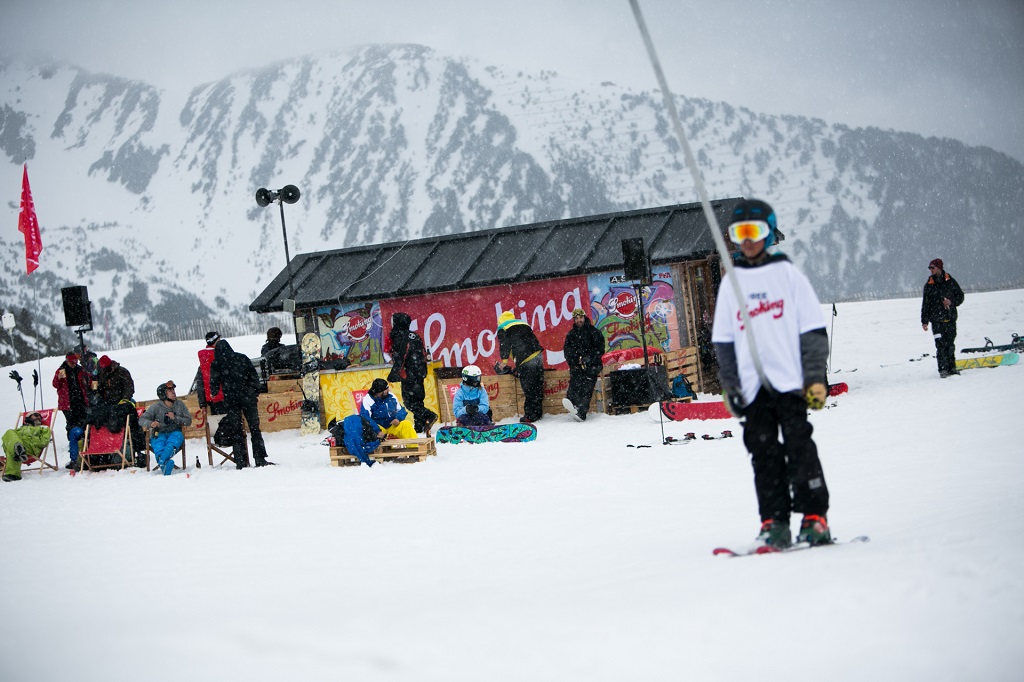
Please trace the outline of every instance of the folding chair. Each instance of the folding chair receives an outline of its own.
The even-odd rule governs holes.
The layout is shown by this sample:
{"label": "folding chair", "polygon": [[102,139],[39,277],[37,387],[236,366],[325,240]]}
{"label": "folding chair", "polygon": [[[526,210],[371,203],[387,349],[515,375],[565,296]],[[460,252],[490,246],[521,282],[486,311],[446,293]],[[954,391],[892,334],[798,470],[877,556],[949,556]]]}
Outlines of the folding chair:
{"label": "folding chair", "polygon": [[[51,432],[49,443],[39,457],[30,457],[22,466],[22,472],[38,470],[40,475],[46,467],[58,472],[56,446],[53,433],[53,427],[56,413],[55,409],[52,408],[21,412],[16,420],[15,429],[20,428],[24,423],[24,419],[28,414],[37,413],[42,417],[43,425],[49,428]],[[0,471],[6,463],[6,455],[0,450]],[[53,464],[47,461],[48,452],[53,454]],[[34,468],[28,468],[35,464],[39,465]]]}
{"label": "folding chair", "polygon": [[[226,462],[235,463],[232,455],[216,444],[213,439],[211,429],[211,417],[217,418],[217,422],[214,426],[214,432],[223,415],[209,415],[208,408],[204,408],[204,426],[209,465],[214,466],[214,454],[215,452],[222,458],[218,465],[222,465]],[[245,447],[248,447],[246,443]]]}
{"label": "folding chair", "polygon": [[[94,470],[118,467],[122,469],[131,465],[134,456],[130,428],[130,417],[126,415],[123,430],[118,433],[112,433],[106,428],[87,424],[84,437],[84,445],[79,457],[79,472],[85,469]],[[104,455],[112,457],[116,456],[119,461],[112,460],[105,463],[90,461],[95,457]]]}
{"label": "folding chair", "polygon": [[[150,455],[154,454],[150,444],[151,436],[151,432],[149,428],[144,428],[145,436],[145,450],[146,470],[151,472],[151,464]],[[182,446],[174,452],[175,455],[180,453],[182,457],[182,461],[181,470],[187,470],[187,457],[185,441],[183,441]],[[145,411],[146,407],[136,407],[137,417],[141,417]]]}

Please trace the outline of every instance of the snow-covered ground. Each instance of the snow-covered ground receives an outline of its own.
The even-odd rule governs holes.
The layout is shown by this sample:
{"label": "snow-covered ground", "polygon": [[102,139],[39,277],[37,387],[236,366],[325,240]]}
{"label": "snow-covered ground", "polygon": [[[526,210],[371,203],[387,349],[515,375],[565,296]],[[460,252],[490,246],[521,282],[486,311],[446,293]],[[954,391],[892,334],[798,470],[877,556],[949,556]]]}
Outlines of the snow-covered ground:
{"label": "snow-covered ground", "polygon": [[[758,520],[748,459],[739,438],[662,446],[660,426],[645,415],[597,416],[580,425],[564,416],[544,418],[535,444],[440,445],[437,458],[418,464],[332,469],[319,438],[290,432],[267,434],[268,451],[279,466],[241,471],[207,467],[166,477],[141,471],[30,474],[21,482],[0,485],[0,530],[4,596],[0,616],[0,680],[788,680],[1018,680],[1024,667],[1024,502],[1024,460],[1019,427],[1024,391],[1024,365],[974,370],[940,381],[930,335],[920,329],[917,299],[838,305],[830,379],[849,382],[851,390],[812,418],[832,497],[830,523],[838,539],[870,534],[871,543],[736,559],[711,556],[714,546],[747,544],[757,532]],[[1010,332],[1024,333],[1024,291],[969,294],[961,310],[959,347],[1009,341]],[[190,383],[201,341],[127,350],[114,355],[136,375],[140,398],[152,398],[160,380]],[[740,432],[737,421],[665,423],[666,435]],[[12,420],[22,404],[13,383],[0,393],[0,409]],[[60,359],[43,359],[42,376],[46,389]],[[233,339],[242,352],[255,352],[261,338]],[[205,453],[201,441],[188,442],[190,459]],[[59,434],[61,465],[67,460],[65,439]],[[28,377],[35,364],[16,367]]]}

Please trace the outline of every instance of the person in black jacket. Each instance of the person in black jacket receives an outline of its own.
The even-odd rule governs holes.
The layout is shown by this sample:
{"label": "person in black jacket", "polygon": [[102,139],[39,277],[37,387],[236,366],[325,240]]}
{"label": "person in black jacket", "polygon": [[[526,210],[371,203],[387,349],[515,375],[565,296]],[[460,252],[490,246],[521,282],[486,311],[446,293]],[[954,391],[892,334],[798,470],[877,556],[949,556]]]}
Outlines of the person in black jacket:
{"label": "person in black jacket", "polygon": [[[542,355],[543,349],[533,331],[528,324],[516,318],[510,310],[499,315],[497,334],[501,360],[494,365],[497,373],[513,373],[518,377],[524,396],[524,415],[519,421],[530,424],[539,420],[543,417],[544,372]],[[514,363],[514,370],[510,370],[507,362],[511,358]]]}
{"label": "person in black jacket", "polygon": [[940,377],[944,378],[954,374],[959,374],[955,364],[955,349],[954,344],[956,335],[957,307],[964,302],[964,294],[956,280],[944,271],[943,261],[937,257],[929,263],[930,276],[924,287],[921,314],[922,329],[928,331],[930,322],[935,343],[937,363]]}
{"label": "person in black jacket", "polygon": [[241,421],[243,415],[249,428],[255,466],[260,467],[270,464],[260,428],[258,401],[260,386],[259,378],[250,360],[246,355],[234,351],[226,340],[222,338],[216,341],[213,360],[210,370],[210,392],[215,395],[222,390],[226,412],[220,428],[227,431],[236,468],[241,469],[249,466],[245,435]]}
{"label": "person in black jacket", "polygon": [[424,433],[428,438],[430,429],[437,420],[437,414],[425,407],[424,402],[426,396],[424,383],[428,370],[425,346],[423,340],[417,333],[410,330],[411,317],[403,312],[393,313],[391,320],[392,327],[389,337],[393,362],[393,367],[387,378],[388,382],[400,383],[403,401],[407,409],[413,414],[415,431]]}
{"label": "person in black jacket", "polygon": [[566,337],[563,350],[565,359],[569,366],[570,380],[565,399],[563,403],[571,416],[578,421],[585,421],[595,384],[603,366],[602,357],[605,351],[605,342],[603,334],[593,326],[582,309],[574,309],[573,314],[573,325]]}

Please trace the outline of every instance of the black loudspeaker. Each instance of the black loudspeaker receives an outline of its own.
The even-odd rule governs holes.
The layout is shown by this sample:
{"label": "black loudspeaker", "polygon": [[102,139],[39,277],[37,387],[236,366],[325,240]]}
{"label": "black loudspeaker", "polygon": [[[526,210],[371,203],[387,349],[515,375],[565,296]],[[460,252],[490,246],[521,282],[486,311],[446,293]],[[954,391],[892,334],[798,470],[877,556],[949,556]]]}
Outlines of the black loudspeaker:
{"label": "black loudspeaker", "polygon": [[65,325],[69,327],[74,326],[91,326],[91,309],[86,286],[63,287],[61,290],[65,320]]}
{"label": "black loudspeaker", "polygon": [[651,279],[648,259],[642,238],[622,239],[621,244],[622,248],[624,272],[626,279],[647,282]]}
{"label": "black loudspeaker", "polygon": [[663,365],[653,365],[646,369],[618,370],[610,373],[611,393],[611,401],[614,406],[621,406],[646,405],[671,395],[668,389],[667,370]]}

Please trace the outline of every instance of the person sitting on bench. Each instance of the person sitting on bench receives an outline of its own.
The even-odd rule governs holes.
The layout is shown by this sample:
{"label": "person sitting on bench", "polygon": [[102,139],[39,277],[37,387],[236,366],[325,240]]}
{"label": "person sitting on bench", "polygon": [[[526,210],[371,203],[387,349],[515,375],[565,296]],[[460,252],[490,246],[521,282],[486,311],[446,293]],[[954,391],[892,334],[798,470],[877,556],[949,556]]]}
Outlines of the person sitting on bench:
{"label": "person sitting on bench", "polygon": [[350,415],[340,422],[333,418],[327,427],[334,438],[334,442],[339,445],[343,444],[348,453],[354,456],[368,466],[372,467],[375,462],[368,456],[379,447],[381,442],[386,436],[382,434],[379,426],[374,422],[359,415]]}
{"label": "person sitting on bench", "polygon": [[487,426],[493,424],[492,415],[486,390],[481,385],[481,369],[475,365],[467,365],[462,372],[462,383],[454,394],[452,402],[453,413],[459,426]]}
{"label": "person sitting on bench", "polygon": [[395,438],[404,439],[417,439],[417,433],[411,419],[407,419],[409,413],[390,392],[389,382],[381,378],[376,378],[372,383],[369,391],[363,398],[360,404],[360,415],[367,419],[376,423],[384,433]]}

